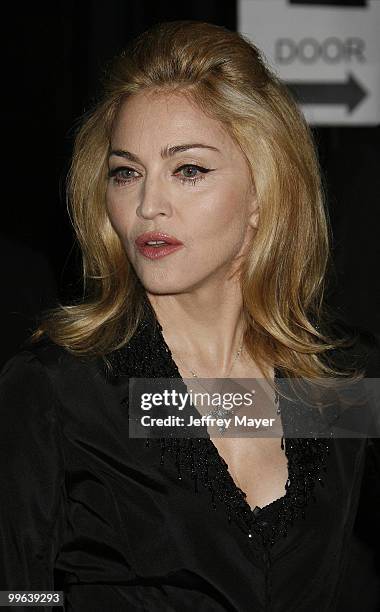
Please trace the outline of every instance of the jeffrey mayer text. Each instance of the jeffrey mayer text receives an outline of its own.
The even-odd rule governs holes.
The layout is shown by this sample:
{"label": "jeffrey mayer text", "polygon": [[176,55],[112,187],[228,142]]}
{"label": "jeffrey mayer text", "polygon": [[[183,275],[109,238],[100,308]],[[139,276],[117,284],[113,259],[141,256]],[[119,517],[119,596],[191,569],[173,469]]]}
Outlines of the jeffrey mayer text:
{"label": "jeffrey mayer text", "polygon": [[[213,427],[215,426],[220,427],[229,428],[232,422],[232,417],[228,418],[214,417],[210,415],[206,415],[199,418],[194,417],[191,415],[187,426],[194,426],[198,427],[202,426]],[[262,427],[272,427],[276,419],[274,418],[250,418],[246,416],[240,416],[234,415],[234,426],[252,427],[253,428],[258,429]]]}

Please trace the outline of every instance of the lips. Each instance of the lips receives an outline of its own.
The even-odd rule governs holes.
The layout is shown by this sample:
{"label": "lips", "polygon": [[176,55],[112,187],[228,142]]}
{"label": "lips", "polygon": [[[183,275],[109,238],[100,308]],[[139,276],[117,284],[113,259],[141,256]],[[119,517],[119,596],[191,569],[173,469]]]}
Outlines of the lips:
{"label": "lips", "polygon": [[153,241],[164,241],[168,245],[182,245],[183,243],[174,237],[162,232],[147,232],[140,235],[136,238],[135,242],[138,247],[146,246],[148,242]]}
{"label": "lips", "polygon": [[[183,248],[183,243],[174,237],[162,232],[147,232],[137,237],[135,243],[138,251],[143,257],[149,260],[159,260]],[[160,244],[149,244],[149,242],[153,242],[153,241]]]}

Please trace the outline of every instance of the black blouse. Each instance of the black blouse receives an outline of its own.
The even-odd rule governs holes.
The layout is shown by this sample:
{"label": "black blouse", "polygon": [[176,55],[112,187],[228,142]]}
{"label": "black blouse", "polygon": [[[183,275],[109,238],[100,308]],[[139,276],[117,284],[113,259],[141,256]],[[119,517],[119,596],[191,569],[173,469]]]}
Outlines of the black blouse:
{"label": "black blouse", "polygon": [[[2,499],[0,507],[0,590],[64,590],[66,611],[81,612],[132,611],[162,612],[187,611],[214,612],[321,612],[338,610],[352,548],[352,531],[359,500],[366,458],[373,448],[368,439],[284,438],[289,474],[285,495],[267,506],[252,510],[210,438],[139,439],[129,437],[129,377],[181,378],[157,320],[149,311],[128,345],[110,355],[114,375],[108,373],[102,359],[77,358],[48,340],[22,351],[7,362],[0,377],[1,432],[0,437],[0,475]],[[380,346],[367,338],[354,355],[366,356],[368,377],[380,377]]]}

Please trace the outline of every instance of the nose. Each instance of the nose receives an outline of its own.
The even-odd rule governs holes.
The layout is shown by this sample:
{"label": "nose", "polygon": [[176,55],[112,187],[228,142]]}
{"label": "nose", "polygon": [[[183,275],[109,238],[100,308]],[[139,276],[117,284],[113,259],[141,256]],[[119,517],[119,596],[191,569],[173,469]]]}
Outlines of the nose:
{"label": "nose", "polygon": [[158,215],[171,216],[172,212],[169,196],[169,192],[168,188],[164,186],[164,182],[159,180],[159,177],[150,176],[146,178],[142,189],[141,200],[136,211],[137,216],[144,219],[152,219]]}

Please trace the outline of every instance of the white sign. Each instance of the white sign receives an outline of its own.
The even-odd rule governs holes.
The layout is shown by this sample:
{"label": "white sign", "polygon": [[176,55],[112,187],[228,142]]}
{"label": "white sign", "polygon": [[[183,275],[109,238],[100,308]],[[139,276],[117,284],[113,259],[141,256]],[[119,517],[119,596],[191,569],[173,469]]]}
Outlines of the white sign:
{"label": "white sign", "polygon": [[380,125],[380,0],[367,0],[366,6],[333,6],[293,3],[288,0],[238,0],[238,31],[259,47],[273,70],[288,86],[297,99],[308,122],[315,125]]}

